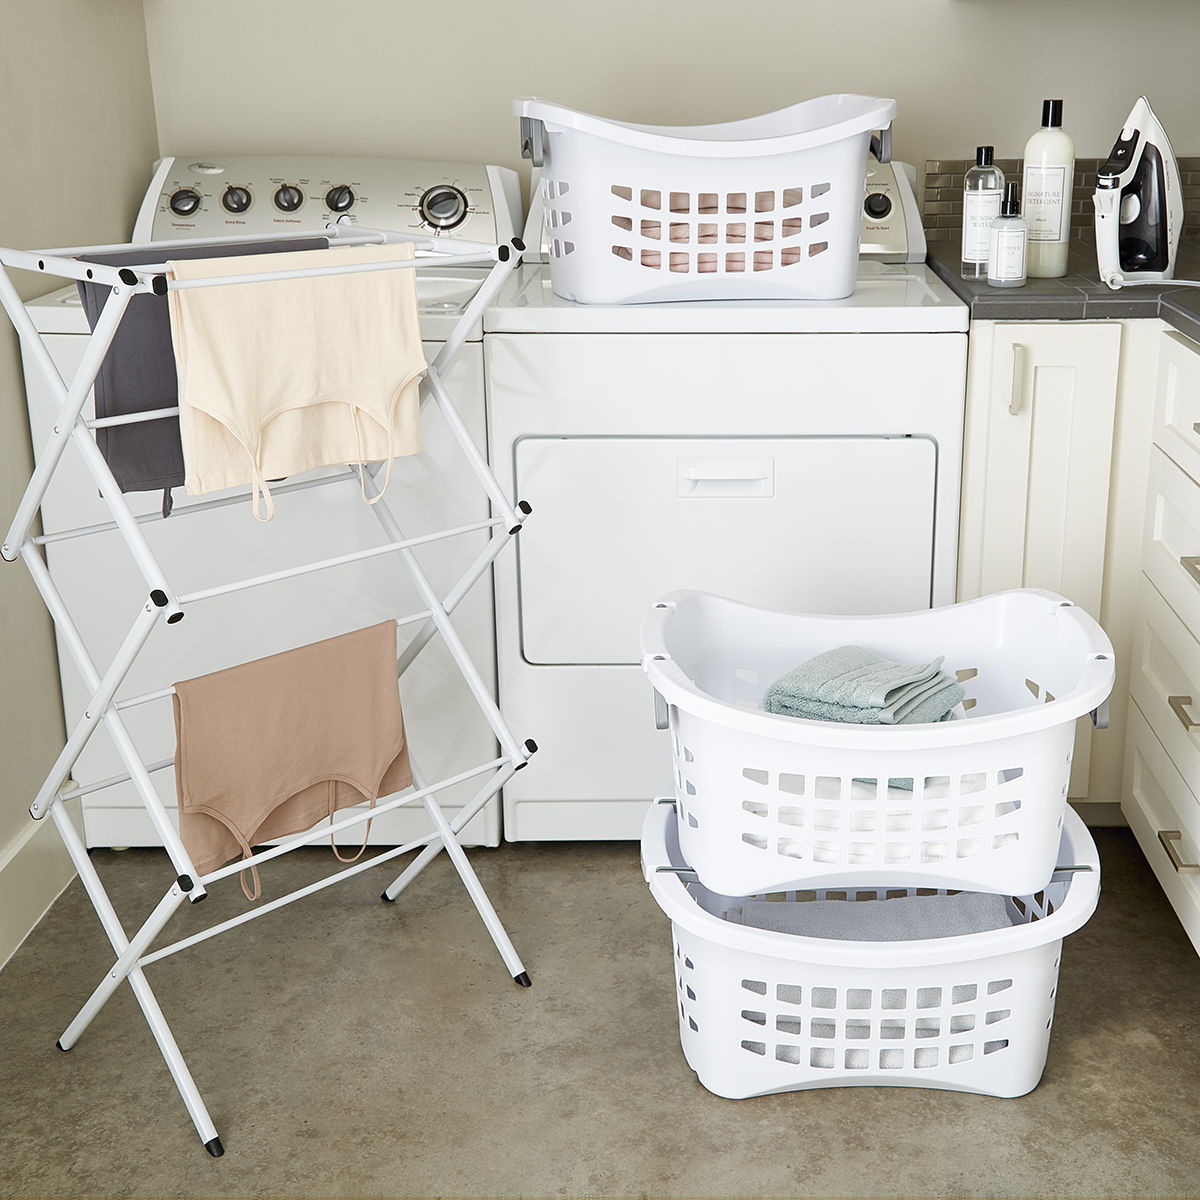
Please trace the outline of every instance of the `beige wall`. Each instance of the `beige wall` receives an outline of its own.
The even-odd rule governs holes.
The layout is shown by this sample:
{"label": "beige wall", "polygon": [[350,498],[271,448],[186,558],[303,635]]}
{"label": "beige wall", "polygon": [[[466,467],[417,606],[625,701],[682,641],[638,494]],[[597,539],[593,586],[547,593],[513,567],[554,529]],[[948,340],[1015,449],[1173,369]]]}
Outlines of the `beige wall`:
{"label": "beige wall", "polygon": [[[143,17],[139,0],[0,0],[0,155],[5,183],[0,192],[0,244],[25,248],[115,240],[128,235],[157,147]],[[50,822],[35,826],[26,810],[65,739],[50,620],[22,564],[0,564],[0,960],[4,962],[74,873]],[[0,521],[6,529],[31,471],[32,457],[17,339],[6,319],[0,322]],[[62,283],[24,274],[16,279],[26,299]]]}
{"label": "beige wall", "polygon": [[556,0],[456,0],[440,6],[412,0],[144,0],[161,150],[165,153],[320,152],[485,161],[518,166],[517,126],[509,105],[515,95],[534,94],[613,118],[653,123],[698,123],[755,115],[827,92],[858,91],[898,98],[895,156],[917,164],[930,157],[964,157],[980,142],[995,144],[998,157],[1017,156],[1040,119],[1041,99],[1060,96],[1081,158],[1106,155],[1136,97],[1147,91],[1179,154],[1200,152],[1200,94],[1194,82],[1200,43],[1200,4],[1191,0],[917,0]]}

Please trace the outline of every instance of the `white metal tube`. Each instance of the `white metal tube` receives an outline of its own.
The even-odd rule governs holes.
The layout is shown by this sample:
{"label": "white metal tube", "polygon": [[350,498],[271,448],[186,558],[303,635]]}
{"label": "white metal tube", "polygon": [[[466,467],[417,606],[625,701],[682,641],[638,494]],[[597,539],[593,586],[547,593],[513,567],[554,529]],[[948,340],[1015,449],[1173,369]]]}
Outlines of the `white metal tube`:
{"label": "white metal tube", "polygon": [[[132,289],[124,285],[112,288],[70,387],[62,398],[59,414],[13,519],[0,553],[8,562],[15,559],[53,476],[127,305],[132,295]],[[52,393],[57,396],[63,381],[51,362],[39,335],[34,330],[33,339],[41,349],[41,355],[34,349],[35,362]],[[24,332],[22,322],[15,321],[19,332]]]}
{"label": "white metal tube", "polygon": [[178,415],[180,411],[179,406],[90,420],[85,422],[88,429],[92,430],[159,420]]}
{"label": "white metal tube", "polygon": [[128,286],[119,274],[122,269],[114,266],[79,262],[70,257],[46,251],[24,251],[5,247],[0,249],[0,264],[53,277],[69,278],[84,281],[91,281],[111,286]]}
{"label": "white metal tube", "polygon": [[[405,260],[367,263],[342,264],[333,266],[302,268],[237,275],[215,276],[183,280],[167,279],[167,290],[173,291],[310,278],[406,269],[412,269],[422,265],[425,260],[414,258]],[[466,263],[490,260],[490,256],[456,256],[454,262]]]}
{"label": "white metal tube", "polygon": [[[223,236],[119,243],[99,245],[56,248],[27,252],[43,256],[70,257],[118,252],[145,251],[266,241],[299,240],[332,236],[327,226],[315,229],[273,232],[266,234],[231,234]],[[353,239],[365,242],[378,240],[369,236],[373,232],[365,229],[361,238]],[[0,249],[0,254],[8,252]]]}
{"label": "white metal tube", "polygon": [[[133,777],[126,772],[93,783],[83,784],[73,781],[68,781],[59,792],[62,799],[67,800],[73,799],[128,781]],[[154,763],[146,764],[146,769],[149,774],[174,765],[174,756]]]}
{"label": "white metal tube", "polygon": [[[500,524],[500,519],[489,519],[433,534],[408,539],[400,538],[376,547],[267,574],[191,593],[180,597],[180,603],[185,604],[285,579],[398,551],[402,552],[409,547],[433,542]],[[364,478],[370,480],[369,473]]]}

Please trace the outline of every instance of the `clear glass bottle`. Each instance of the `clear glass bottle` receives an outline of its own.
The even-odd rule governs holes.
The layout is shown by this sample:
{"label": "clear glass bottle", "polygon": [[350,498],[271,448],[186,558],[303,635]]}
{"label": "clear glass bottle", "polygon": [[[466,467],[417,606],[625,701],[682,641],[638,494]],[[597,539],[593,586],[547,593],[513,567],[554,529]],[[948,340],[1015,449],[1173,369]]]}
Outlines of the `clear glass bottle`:
{"label": "clear glass bottle", "polygon": [[1059,100],[1043,100],[1042,128],[1032,135],[1025,148],[1023,183],[1023,205],[1028,228],[1028,275],[1035,278],[1058,278],[1066,275],[1068,262],[1075,153],[1073,140],[1062,128],[1063,101]]}
{"label": "clear glass bottle", "polygon": [[979,146],[976,153],[976,165],[967,171],[964,178],[963,216],[961,262],[961,275],[965,280],[986,281],[991,221],[1000,213],[1005,180],[1003,172],[993,165],[993,146]]}
{"label": "clear glass bottle", "polygon": [[1000,213],[990,225],[988,277],[989,286],[1011,288],[1023,286],[1026,282],[1028,233],[1026,222],[1020,215],[1020,204],[1017,198],[1017,181],[1008,181]]}

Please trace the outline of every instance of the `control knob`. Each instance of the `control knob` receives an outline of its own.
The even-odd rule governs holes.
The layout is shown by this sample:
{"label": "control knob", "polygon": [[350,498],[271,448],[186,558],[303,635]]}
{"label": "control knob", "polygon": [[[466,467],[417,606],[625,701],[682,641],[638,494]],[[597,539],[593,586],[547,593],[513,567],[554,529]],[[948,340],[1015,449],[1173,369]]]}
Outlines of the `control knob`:
{"label": "control knob", "polygon": [[418,206],[419,213],[423,221],[439,230],[455,228],[467,218],[469,205],[466,195],[458,188],[452,185],[442,184],[429,188],[422,194]]}
{"label": "control knob", "polygon": [[342,213],[348,211],[353,205],[356,198],[350,187],[345,185],[340,185],[332,188],[326,193],[325,202],[328,209],[332,212]]}
{"label": "control knob", "polygon": [[222,197],[222,206],[231,213],[243,213],[251,206],[252,198],[247,188],[231,186],[226,189]]}
{"label": "control knob", "polygon": [[173,193],[169,201],[169,207],[174,214],[185,217],[194,215],[199,209],[201,202],[201,197],[197,192],[189,188],[184,188]]}
{"label": "control knob", "polygon": [[867,215],[876,220],[882,220],[891,212],[892,203],[888,196],[882,193],[869,193],[866,198],[864,208]]}
{"label": "control knob", "polygon": [[300,207],[303,201],[303,195],[299,188],[291,185],[282,185],[276,192],[274,196],[274,202],[277,208],[284,212],[294,212]]}

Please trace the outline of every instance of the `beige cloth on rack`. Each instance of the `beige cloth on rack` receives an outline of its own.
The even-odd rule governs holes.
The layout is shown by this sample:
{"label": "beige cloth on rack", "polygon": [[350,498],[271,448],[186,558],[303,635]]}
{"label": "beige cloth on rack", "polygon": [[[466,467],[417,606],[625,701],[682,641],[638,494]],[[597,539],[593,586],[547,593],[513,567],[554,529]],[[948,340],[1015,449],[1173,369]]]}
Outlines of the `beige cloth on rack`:
{"label": "beige cloth on rack", "polygon": [[[421,345],[413,269],[399,269],[169,291],[169,314],[179,382],[180,422],[187,494],[195,495],[249,483],[254,486],[254,516],[267,521],[274,515],[266,481],[329,465],[387,461],[389,481],[393,457],[420,452],[418,376],[426,365]],[[411,242],[262,255],[169,261],[168,279],[186,280],[305,268],[409,260],[414,256]],[[265,496],[265,517],[259,514],[259,491]]]}
{"label": "beige cloth on rack", "polygon": [[[396,674],[396,620],[391,621],[175,684],[174,706],[177,740],[175,767],[181,837],[197,870],[203,875],[259,844],[309,829],[338,809],[398,792],[412,783]],[[257,900],[262,888],[253,867],[255,889],[246,896]]]}

